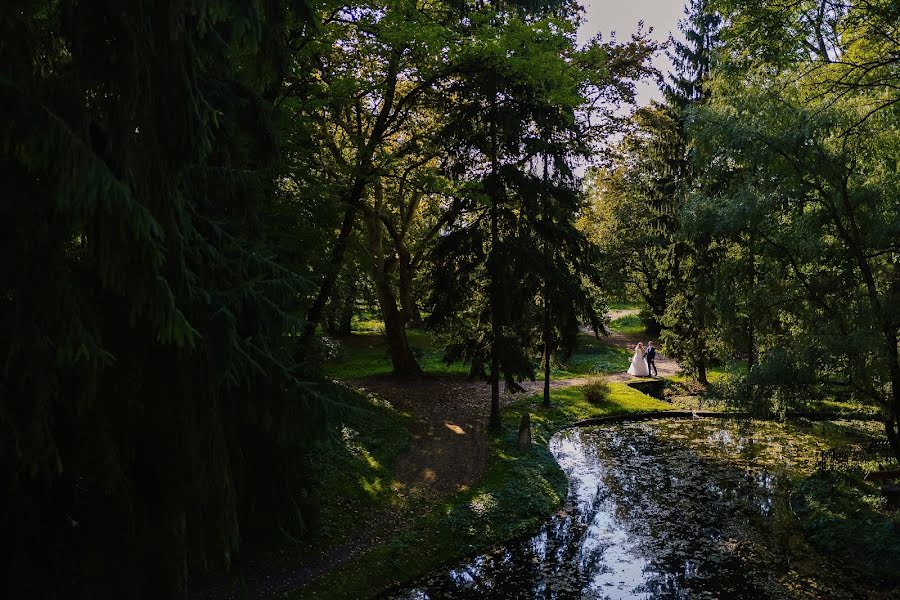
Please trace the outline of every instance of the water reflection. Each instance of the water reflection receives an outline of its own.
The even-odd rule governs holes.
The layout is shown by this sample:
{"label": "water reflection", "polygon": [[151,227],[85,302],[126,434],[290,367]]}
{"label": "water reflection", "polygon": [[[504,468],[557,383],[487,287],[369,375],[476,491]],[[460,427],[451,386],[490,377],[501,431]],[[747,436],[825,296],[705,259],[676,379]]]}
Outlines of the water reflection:
{"label": "water reflection", "polygon": [[[432,575],[412,589],[394,597],[408,599],[455,598],[680,598],[841,597],[845,594],[818,581],[809,586],[822,564],[810,564],[808,547],[797,546],[796,523],[791,519],[787,499],[789,483],[781,469],[800,455],[783,450],[793,444],[784,430],[763,424],[750,425],[701,420],[692,422],[658,421],[565,431],[552,439],[551,448],[570,480],[567,506],[531,537],[490,554],[483,555],[458,568]],[[799,552],[808,555],[798,562]]]}

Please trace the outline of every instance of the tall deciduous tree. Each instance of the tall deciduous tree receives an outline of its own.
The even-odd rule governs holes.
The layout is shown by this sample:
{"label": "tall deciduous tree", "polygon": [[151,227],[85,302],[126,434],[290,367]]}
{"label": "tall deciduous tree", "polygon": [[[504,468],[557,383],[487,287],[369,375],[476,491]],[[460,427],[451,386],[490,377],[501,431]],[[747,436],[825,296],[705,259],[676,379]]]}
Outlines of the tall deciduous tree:
{"label": "tall deciduous tree", "polygon": [[[316,156],[323,166],[322,175],[342,211],[319,271],[323,274],[306,310],[305,345],[310,343],[334,289],[353,232],[361,213],[366,213],[370,251],[373,255],[373,273],[395,372],[402,375],[420,371],[406,339],[406,310],[397,307],[395,295],[385,270],[390,260],[384,254],[381,230],[371,228],[383,206],[384,196],[372,184],[397,169],[422,147],[421,111],[434,101],[432,96],[449,71],[443,59],[451,34],[445,23],[454,19],[455,11],[441,2],[421,8],[404,1],[372,2],[366,0],[352,4],[328,2],[320,8],[325,15],[320,30],[297,49],[297,77],[284,89],[287,97],[300,96],[288,101],[299,119],[310,119],[315,125],[315,142],[320,146]],[[309,62],[314,66],[310,72],[304,67]]]}
{"label": "tall deciduous tree", "polygon": [[[897,422],[900,411],[900,365],[898,351],[900,269],[897,262],[900,215],[897,211],[897,95],[892,83],[897,56],[885,41],[897,28],[896,7],[884,2],[824,2],[720,3],[730,23],[724,34],[730,45],[710,105],[699,114],[694,135],[703,142],[703,160],[731,173],[731,184],[712,190],[707,204],[722,213],[745,214],[746,238],[751,241],[756,264],[779,269],[778,281],[766,283],[772,329],[747,380],[754,385],[768,385],[774,392],[760,397],[769,402],[790,385],[780,373],[804,373],[802,383],[822,394],[848,393],[881,409],[887,439],[900,457]],[[755,267],[753,277],[766,282],[765,272]],[[759,36],[760,30],[778,33],[767,40]]]}

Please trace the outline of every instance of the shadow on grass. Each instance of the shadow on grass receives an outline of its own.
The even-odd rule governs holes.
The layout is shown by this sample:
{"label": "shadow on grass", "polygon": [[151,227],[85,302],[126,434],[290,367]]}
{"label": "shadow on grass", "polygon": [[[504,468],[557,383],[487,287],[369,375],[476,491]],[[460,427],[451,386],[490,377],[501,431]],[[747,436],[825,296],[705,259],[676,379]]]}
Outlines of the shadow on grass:
{"label": "shadow on grass", "polygon": [[[562,427],[583,419],[610,414],[663,410],[670,407],[621,384],[612,384],[608,400],[599,405],[588,404],[580,387],[571,387],[552,390],[552,408],[542,408],[538,395],[522,398],[503,408],[503,431],[490,439],[488,473],[479,484],[412,518],[409,526],[400,534],[377,546],[354,562],[336,569],[308,586],[288,595],[292,599],[321,598],[373,597],[389,587],[413,580],[438,566],[475,553],[535,529],[563,502],[567,491],[567,480],[548,448],[549,438]],[[532,414],[533,445],[522,452],[517,447],[516,433],[519,420],[526,411]]]}

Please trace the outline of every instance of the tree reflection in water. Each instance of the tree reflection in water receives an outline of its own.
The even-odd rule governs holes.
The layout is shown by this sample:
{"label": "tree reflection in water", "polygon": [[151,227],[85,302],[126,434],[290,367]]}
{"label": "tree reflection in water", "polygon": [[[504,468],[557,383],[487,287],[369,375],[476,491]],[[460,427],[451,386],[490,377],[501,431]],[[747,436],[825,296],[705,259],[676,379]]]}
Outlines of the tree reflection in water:
{"label": "tree reflection in water", "polygon": [[550,519],[535,535],[489,554],[481,555],[462,566],[433,575],[394,597],[405,599],[457,598],[790,598],[853,597],[846,583],[832,579],[841,569],[828,565],[805,544],[789,508],[790,478],[785,473],[806,471],[814,462],[819,440],[777,424],[761,422],[734,422],[702,419],[691,421],[665,420],[563,431],[552,440],[551,449],[571,481],[566,509]]}

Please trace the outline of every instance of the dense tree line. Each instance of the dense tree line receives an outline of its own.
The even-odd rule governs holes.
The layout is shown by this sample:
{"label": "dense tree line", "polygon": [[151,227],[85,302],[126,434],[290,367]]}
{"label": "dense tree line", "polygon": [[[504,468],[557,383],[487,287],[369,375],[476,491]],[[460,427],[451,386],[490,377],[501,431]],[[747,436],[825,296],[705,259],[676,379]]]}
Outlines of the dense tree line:
{"label": "dense tree line", "polygon": [[592,232],[607,256],[607,267],[624,275],[646,302],[651,318],[661,326],[667,350],[703,382],[711,361],[737,359],[745,365],[726,391],[735,402],[765,413],[782,413],[814,401],[837,398],[877,406],[894,453],[899,457],[900,377],[898,334],[900,323],[900,208],[898,201],[900,102],[898,94],[900,6],[890,1],[833,2],[829,1],[740,2],[695,0],[689,5],[683,27],[684,41],[674,45],[676,72],[664,102],[638,112],[610,170],[596,173],[592,187],[599,221]]}
{"label": "dense tree line", "polygon": [[648,73],[653,46],[641,34],[621,44],[597,39],[580,48],[574,41],[580,12],[572,2],[447,2],[383,1],[110,3],[15,0],[0,7],[0,168],[7,191],[0,206],[9,228],[2,240],[0,403],[3,511],[2,588],[6,597],[183,597],[190,572],[235,569],[250,549],[302,538],[316,525],[309,454],[338,424],[338,389],[319,377],[319,325],[346,323],[362,290],[380,307],[396,373],[419,372],[404,332],[427,309],[431,325],[449,334],[448,357],[461,356],[494,385],[496,425],[498,385],[533,375],[533,356],[569,347],[580,318],[598,319],[592,289],[599,282],[590,242],[574,224],[583,202],[572,165],[615,127],[615,106],[634,100],[634,81]]}

